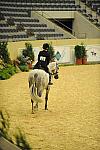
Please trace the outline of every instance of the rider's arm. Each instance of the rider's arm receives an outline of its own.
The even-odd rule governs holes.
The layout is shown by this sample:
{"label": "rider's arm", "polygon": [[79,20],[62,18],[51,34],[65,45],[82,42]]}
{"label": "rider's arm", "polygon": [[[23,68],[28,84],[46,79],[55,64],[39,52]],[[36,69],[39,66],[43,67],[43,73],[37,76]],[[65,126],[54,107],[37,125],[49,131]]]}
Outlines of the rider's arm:
{"label": "rider's arm", "polygon": [[40,60],[40,53],[39,51],[38,58],[38,63]]}

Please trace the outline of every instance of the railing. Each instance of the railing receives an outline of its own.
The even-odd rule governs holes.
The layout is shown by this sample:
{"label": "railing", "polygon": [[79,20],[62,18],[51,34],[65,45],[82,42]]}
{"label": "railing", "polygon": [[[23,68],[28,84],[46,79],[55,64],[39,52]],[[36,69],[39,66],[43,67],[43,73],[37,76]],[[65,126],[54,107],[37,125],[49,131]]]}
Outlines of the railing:
{"label": "railing", "polygon": [[6,140],[5,138],[1,137],[0,138],[0,150],[22,150],[15,145]]}
{"label": "railing", "polygon": [[50,19],[51,17],[54,22],[58,22],[59,24],[60,25],[67,29],[68,32],[69,30],[71,34],[72,33],[72,29],[62,23],[56,19],[52,18],[51,16],[44,12],[42,12],[42,15],[45,19],[46,17],[45,16],[49,17]]}

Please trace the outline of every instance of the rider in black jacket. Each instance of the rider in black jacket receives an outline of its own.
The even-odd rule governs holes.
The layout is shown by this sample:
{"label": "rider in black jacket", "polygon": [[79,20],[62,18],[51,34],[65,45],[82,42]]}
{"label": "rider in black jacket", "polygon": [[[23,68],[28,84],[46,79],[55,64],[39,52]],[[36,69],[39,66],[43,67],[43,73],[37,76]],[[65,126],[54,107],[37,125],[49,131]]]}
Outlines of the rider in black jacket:
{"label": "rider in black jacket", "polygon": [[49,46],[49,44],[48,43],[44,43],[43,46],[43,50],[39,52],[38,57],[38,61],[34,67],[33,69],[42,69],[46,71],[48,74],[49,72],[49,85],[52,85],[51,80],[51,75],[49,71],[48,66],[50,62],[51,58],[50,57],[50,53],[48,52]]}

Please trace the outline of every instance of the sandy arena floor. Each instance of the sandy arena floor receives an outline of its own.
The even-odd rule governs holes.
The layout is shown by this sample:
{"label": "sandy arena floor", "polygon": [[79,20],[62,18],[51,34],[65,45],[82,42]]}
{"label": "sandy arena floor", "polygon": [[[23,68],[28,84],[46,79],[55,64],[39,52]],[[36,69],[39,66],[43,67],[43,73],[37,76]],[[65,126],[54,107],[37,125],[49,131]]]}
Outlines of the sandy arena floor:
{"label": "sandy arena floor", "polygon": [[48,105],[48,111],[44,111],[44,103],[39,104],[39,110],[35,114],[31,114],[31,109],[30,94],[29,94],[27,78],[28,78],[28,73],[19,73],[15,75],[9,79],[4,81],[0,81],[0,110],[4,110],[6,109],[10,116],[10,131],[12,135],[16,133],[16,128],[18,127],[26,134],[27,140],[34,150],[100,150],[100,65],[86,65],[81,66],[72,66],[60,67],[59,74],[59,80],[53,80],[53,84],[50,91]]}

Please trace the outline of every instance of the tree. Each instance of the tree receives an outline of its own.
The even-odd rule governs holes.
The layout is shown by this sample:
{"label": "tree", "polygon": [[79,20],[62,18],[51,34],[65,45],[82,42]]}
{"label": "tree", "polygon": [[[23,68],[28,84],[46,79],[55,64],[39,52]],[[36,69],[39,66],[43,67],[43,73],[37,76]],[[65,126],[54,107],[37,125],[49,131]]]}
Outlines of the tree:
{"label": "tree", "polygon": [[0,57],[3,62],[9,64],[11,63],[10,55],[9,54],[7,46],[7,42],[0,42]]}
{"label": "tree", "polygon": [[53,49],[52,43],[49,43],[49,47],[48,52],[49,50],[51,59],[53,59],[55,56],[54,47]]}
{"label": "tree", "polygon": [[27,47],[23,50],[23,54],[26,58],[27,55],[33,62],[34,60],[34,52],[32,46],[32,44],[30,43],[25,43],[25,47]]}

